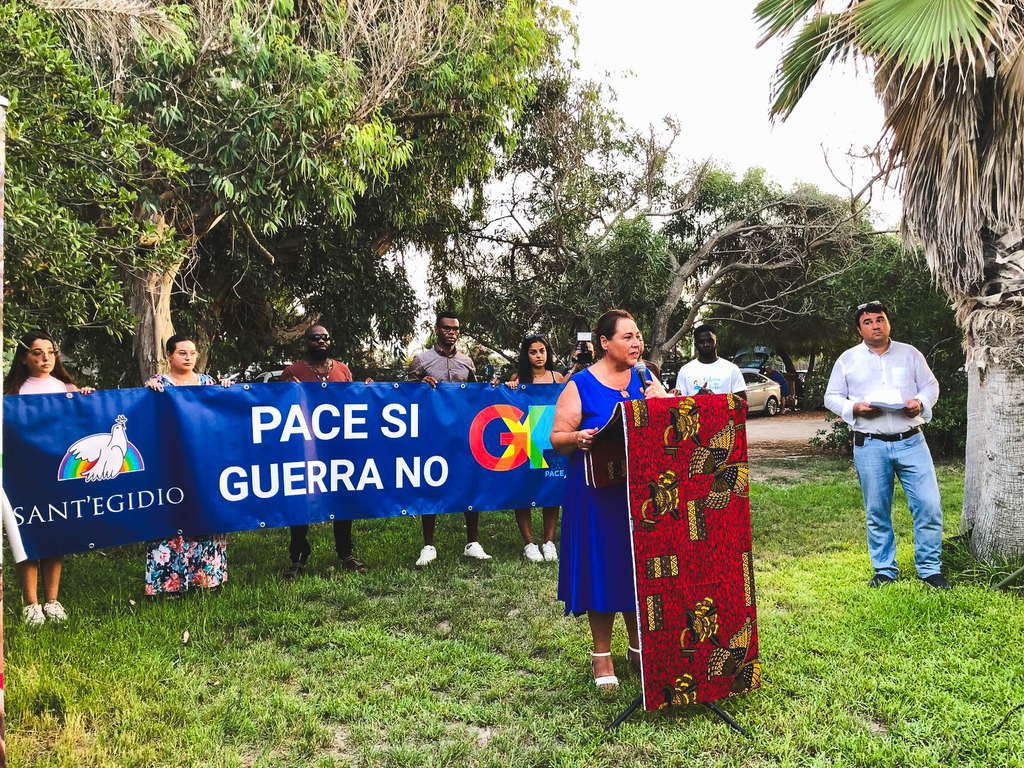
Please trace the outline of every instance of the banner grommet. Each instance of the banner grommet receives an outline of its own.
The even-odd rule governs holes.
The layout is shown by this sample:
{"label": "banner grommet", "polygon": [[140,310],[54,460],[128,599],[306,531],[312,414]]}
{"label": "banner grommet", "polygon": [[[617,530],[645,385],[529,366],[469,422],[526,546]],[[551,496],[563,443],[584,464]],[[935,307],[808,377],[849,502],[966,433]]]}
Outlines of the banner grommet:
{"label": "banner grommet", "polygon": [[266,526],[265,522],[260,521],[259,526],[261,529],[266,527],[264,526]]}
{"label": "banner grommet", "polygon": [[243,390],[247,391],[250,389],[250,385],[248,384],[244,384],[243,386]]}
{"label": "banner grommet", "polygon": [[408,513],[406,509],[402,509],[401,512],[402,515],[407,515]]}
{"label": "banner grommet", "polygon": [[335,519],[335,515],[333,514],[332,513],[329,517],[329,519],[333,521]]}
{"label": "banner grommet", "polygon": [[65,396],[66,396],[66,398],[70,400],[73,396],[71,392],[67,392]]}
{"label": "banner grommet", "polygon": [[89,545],[89,549],[93,549],[95,548],[95,544],[94,543],[90,543]]}
{"label": "banner grommet", "polygon": [[473,507],[471,504],[469,507],[468,505],[467,511],[473,512]]}
{"label": "banner grommet", "polygon": [[327,383],[325,380],[321,385],[323,389],[326,389],[327,387]]}

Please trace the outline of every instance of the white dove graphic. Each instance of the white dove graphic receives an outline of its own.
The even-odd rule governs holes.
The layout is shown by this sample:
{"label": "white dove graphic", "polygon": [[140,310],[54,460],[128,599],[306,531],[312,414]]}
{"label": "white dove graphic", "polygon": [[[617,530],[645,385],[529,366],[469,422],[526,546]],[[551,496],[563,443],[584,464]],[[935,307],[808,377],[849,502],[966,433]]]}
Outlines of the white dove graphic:
{"label": "white dove graphic", "polygon": [[67,451],[77,459],[96,463],[82,475],[87,482],[111,479],[119,474],[125,458],[128,443],[125,429],[126,417],[118,414],[110,433],[97,433],[78,440]]}

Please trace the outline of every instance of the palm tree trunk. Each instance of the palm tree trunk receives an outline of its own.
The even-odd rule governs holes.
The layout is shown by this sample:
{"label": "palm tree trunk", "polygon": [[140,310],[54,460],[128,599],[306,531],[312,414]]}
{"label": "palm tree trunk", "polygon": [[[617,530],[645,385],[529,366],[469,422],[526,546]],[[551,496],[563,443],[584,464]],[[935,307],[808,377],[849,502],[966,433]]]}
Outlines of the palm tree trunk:
{"label": "palm tree trunk", "polygon": [[[1016,558],[1024,555],[1024,402],[1024,312],[994,290],[1000,285],[998,274],[986,265],[988,280],[980,296],[999,296],[1000,304],[986,307],[973,300],[959,302],[958,313],[967,337],[968,395],[968,430],[961,530],[970,535],[971,547],[976,557],[985,562]],[[986,237],[986,257],[1004,243]]]}
{"label": "palm tree trunk", "polygon": [[968,435],[962,529],[970,532],[972,550],[979,559],[987,562],[1024,556],[1024,482],[1024,417],[1024,371],[1004,361],[991,361],[984,371],[972,365],[969,372]]}

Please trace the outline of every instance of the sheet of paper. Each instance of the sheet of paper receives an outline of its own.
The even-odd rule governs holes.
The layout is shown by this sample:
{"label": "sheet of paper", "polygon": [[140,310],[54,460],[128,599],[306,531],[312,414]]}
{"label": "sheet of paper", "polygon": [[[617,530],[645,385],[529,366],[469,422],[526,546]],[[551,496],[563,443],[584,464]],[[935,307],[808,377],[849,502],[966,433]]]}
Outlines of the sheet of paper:
{"label": "sheet of paper", "polygon": [[901,410],[905,407],[905,403],[898,389],[887,389],[878,391],[867,396],[866,401],[869,405],[881,408],[885,410]]}

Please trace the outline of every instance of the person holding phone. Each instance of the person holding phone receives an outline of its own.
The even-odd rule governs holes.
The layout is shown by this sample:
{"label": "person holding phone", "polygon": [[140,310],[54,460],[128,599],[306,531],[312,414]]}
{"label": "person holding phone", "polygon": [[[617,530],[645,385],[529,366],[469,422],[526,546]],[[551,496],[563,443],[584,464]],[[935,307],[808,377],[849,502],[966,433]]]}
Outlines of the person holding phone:
{"label": "person holding phone", "polygon": [[594,349],[591,332],[587,331],[577,333],[577,342],[572,357],[572,365],[563,371],[564,380],[567,380],[576,374],[590,366],[594,361]]}

